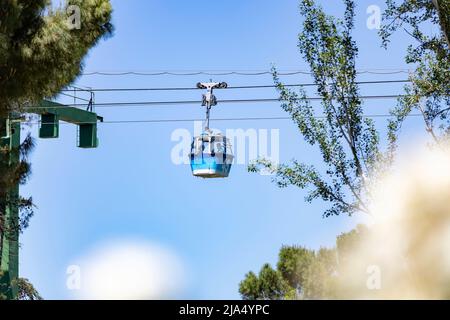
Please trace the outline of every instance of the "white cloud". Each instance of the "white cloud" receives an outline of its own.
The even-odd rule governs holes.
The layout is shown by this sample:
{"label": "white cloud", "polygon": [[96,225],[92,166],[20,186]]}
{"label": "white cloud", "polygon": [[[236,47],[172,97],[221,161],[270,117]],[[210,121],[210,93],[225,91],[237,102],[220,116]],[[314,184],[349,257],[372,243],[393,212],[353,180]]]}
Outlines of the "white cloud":
{"label": "white cloud", "polygon": [[80,260],[81,288],[76,292],[78,298],[99,300],[104,299],[168,299],[175,298],[184,287],[184,280],[183,269],[179,258],[168,249],[158,245],[139,240],[118,240],[105,243],[97,247]]}

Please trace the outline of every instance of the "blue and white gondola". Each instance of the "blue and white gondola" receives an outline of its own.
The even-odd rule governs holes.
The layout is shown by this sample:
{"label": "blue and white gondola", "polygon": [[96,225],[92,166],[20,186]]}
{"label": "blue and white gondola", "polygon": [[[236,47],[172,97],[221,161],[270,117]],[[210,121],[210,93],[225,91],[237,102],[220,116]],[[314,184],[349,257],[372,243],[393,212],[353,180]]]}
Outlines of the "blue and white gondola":
{"label": "blue and white gondola", "polygon": [[234,157],[232,153],[232,149],[228,140],[225,136],[218,134],[214,134],[210,132],[204,132],[201,136],[195,137],[192,143],[191,150],[191,164],[192,174],[195,176],[205,178],[225,178],[229,175]]}

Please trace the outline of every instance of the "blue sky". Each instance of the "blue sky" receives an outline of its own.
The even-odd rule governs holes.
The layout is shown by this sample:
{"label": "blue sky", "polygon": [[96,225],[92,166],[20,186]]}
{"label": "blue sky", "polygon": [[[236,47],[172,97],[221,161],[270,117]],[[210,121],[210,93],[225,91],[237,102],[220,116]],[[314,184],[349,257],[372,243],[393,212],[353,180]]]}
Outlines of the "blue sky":
{"label": "blue sky", "polygon": [[[31,181],[21,189],[24,195],[32,195],[37,205],[36,214],[21,240],[21,275],[30,279],[46,299],[72,299],[74,294],[66,289],[66,268],[100,242],[111,239],[136,237],[169,247],[182,260],[189,281],[179,298],[206,299],[239,299],[238,284],[249,270],[258,271],[264,262],[276,263],[278,251],[282,245],[299,244],[314,248],[333,245],[336,235],[351,229],[358,219],[344,216],[324,219],[321,215],[328,206],[320,201],[309,204],[304,202],[305,192],[296,188],[277,189],[269,177],[248,173],[245,165],[235,165],[227,180],[202,180],[192,177],[188,165],[175,166],[171,160],[171,150],[175,144],[171,139],[172,131],[181,128],[193,131],[193,123],[143,123],[139,124],[99,124],[100,147],[94,150],[76,149],[76,127],[61,124],[60,138],[55,140],[40,140],[32,157],[33,175]],[[263,0],[195,1],[167,0],[113,0],[115,35],[92,50],[85,62],[85,72],[102,71],[107,72],[169,70],[267,70],[274,64],[281,69],[309,70],[297,51],[297,37],[301,24],[296,0],[275,1]],[[388,51],[380,48],[380,40],[376,31],[366,28],[366,8],[373,4],[384,7],[381,0],[358,1],[357,16],[354,36],[360,49],[357,69],[407,69],[402,57],[409,40],[405,34],[395,35]],[[294,158],[321,166],[318,151],[306,145],[290,120],[246,121],[213,122],[212,126],[219,129],[280,129],[280,161],[287,162]],[[194,86],[197,82],[210,80],[210,76],[82,76],[75,84],[95,88],[118,87],[161,87]],[[108,120],[168,119],[203,118],[204,111],[201,106],[179,105],[129,108],[97,108],[97,112]],[[212,118],[284,116],[278,103],[220,105],[214,108]],[[199,99],[200,91],[185,92],[98,93],[96,102],[179,100]],[[277,97],[275,89],[217,91],[218,99]],[[219,76],[212,79],[233,85],[272,84],[271,76]],[[384,113],[396,103],[392,100],[371,100],[363,104],[367,114]],[[361,86],[362,94],[401,94],[401,85]],[[405,79],[407,74],[387,75],[362,74],[359,80]],[[321,1],[330,14],[341,14],[341,1]],[[419,131],[420,121],[411,118],[405,127],[404,136]],[[311,82],[309,75],[283,76],[285,83]],[[378,119],[378,127],[383,128],[386,119]],[[37,136],[37,125],[30,130]]]}

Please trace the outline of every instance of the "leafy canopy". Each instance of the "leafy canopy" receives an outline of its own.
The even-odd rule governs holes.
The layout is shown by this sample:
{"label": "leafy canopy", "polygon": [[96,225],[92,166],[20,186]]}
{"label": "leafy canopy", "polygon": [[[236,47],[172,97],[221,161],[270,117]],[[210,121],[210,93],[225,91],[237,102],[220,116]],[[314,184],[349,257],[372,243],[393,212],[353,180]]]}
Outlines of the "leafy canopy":
{"label": "leafy canopy", "polygon": [[73,82],[83,69],[83,59],[91,48],[97,44],[100,39],[111,34],[112,30],[111,20],[112,8],[109,0],[71,0],[66,4],[80,7],[81,18],[80,30],[70,26],[68,14],[65,7],[53,9],[49,0],[1,0],[0,17],[0,111],[10,111],[16,109],[22,104],[28,102],[39,102],[44,98],[53,97],[62,89]]}
{"label": "leafy canopy", "polygon": [[[389,123],[389,135],[392,149],[396,149],[397,137],[406,116],[414,110],[418,110],[422,114],[426,130],[433,138],[435,143],[440,143],[450,138],[450,12],[450,2],[446,0],[406,0],[402,1],[386,0],[387,8],[383,16],[384,22],[380,31],[383,46],[387,49],[392,35],[400,29],[412,38],[413,44],[409,45],[406,52],[405,60],[408,64],[412,64],[415,70],[409,77],[412,83],[405,86],[406,95],[399,99],[397,107],[391,113],[396,117]],[[437,26],[438,32],[430,32],[430,26]]]}
{"label": "leafy canopy", "polygon": [[284,102],[281,107],[291,115],[305,141],[319,149],[326,168],[325,172],[321,172],[314,166],[296,161],[291,165],[275,165],[264,159],[259,160],[248,168],[252,173],[264,168],[275,174],[278,185],[284,187],[291,185],[310,190],[306,200],[310,202],[315,199],[321,199],[331,204],[330,208],[325,212],[325,216],[336,215],[343,213],[351,215],[357,212],[369,213],[368,200],[370,196],[367,183],[379,171],[378,164],[382,156],[379,150],[379,137],[372,120],[364,116],[356,78],[357,74],[355,65],[358,49],[350,34],[354,26],[355,4],[350,0],[344,1],[346,7],[343,20],[326,15],[322,8],[312,0],[303,0],[300,4],[300,14],[304,19],[298,45],[301,55],[309,65],[321,100],[321,105],[324,117],[318,118],[311,103],[307,98],[306,92],[302,87],[298,92],[294,92],[283,85],[274,69],[274,79],[280,93],[280,99]]}

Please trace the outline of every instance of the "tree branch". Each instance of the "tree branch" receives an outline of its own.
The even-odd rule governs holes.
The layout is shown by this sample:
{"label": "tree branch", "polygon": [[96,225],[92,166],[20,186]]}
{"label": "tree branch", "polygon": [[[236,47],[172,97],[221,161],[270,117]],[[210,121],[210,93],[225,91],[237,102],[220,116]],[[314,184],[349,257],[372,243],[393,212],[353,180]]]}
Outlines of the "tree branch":
{"label": "tree branch", "polygon": [[429,132],[432,137],[435,141],[437,143],[439,143],[439,140],[435,134],[434,131],[432,124],[430,123],[429,122],[427,118],[426,113],[422,107],[420,103],[418,105],[418,109],[419,109],[423,117],[425,124],[426,127],[426,131]]}

